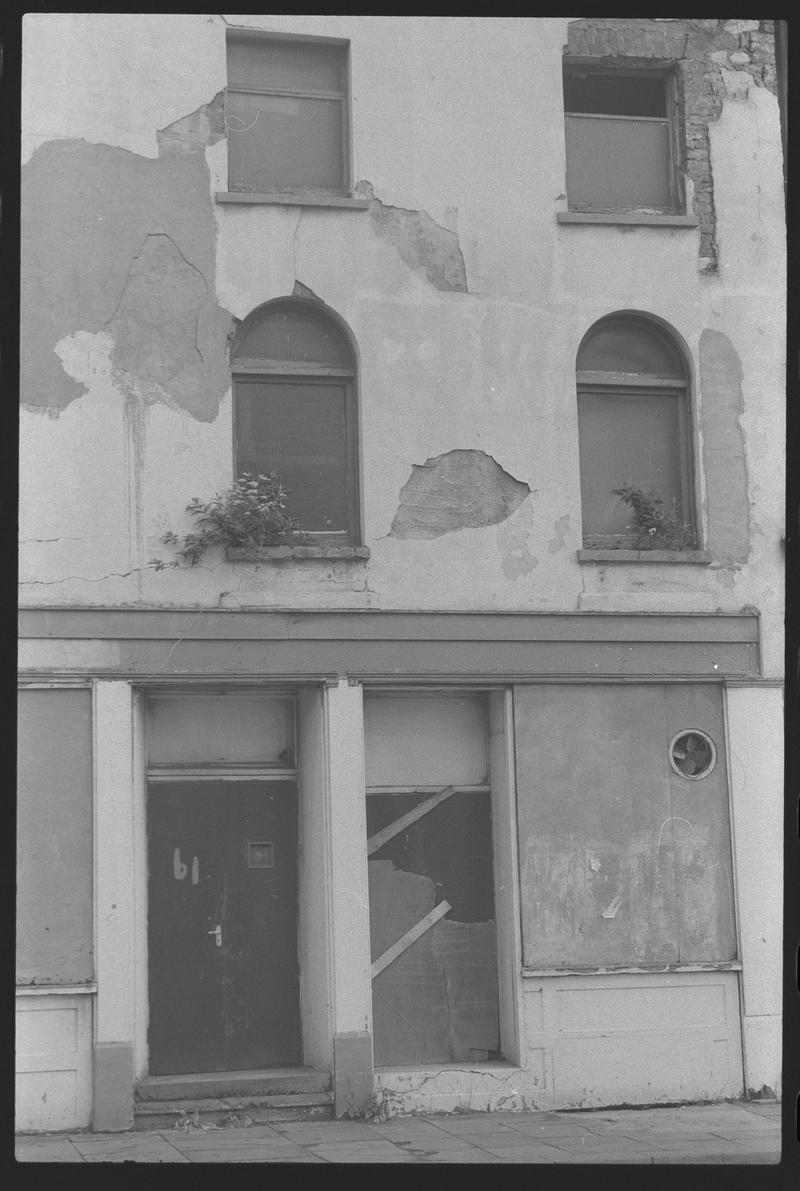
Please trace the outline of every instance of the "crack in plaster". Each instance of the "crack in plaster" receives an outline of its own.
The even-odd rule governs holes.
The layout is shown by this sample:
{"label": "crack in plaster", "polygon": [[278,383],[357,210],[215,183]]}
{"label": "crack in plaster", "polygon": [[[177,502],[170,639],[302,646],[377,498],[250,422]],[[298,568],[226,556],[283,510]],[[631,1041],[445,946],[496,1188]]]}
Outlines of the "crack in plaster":
{"label": "crack in plaster", "polygon": [[70,581],[79,581],[89,583],[97,583],[113,577],[129,577],[142,568],[132,568],[125,572],[113,572],[97,577],[90,577],[71,575],[48,581],[38,580],[20,580],[20,586],[31,586],[38,585],[47,586],[56,585]]}

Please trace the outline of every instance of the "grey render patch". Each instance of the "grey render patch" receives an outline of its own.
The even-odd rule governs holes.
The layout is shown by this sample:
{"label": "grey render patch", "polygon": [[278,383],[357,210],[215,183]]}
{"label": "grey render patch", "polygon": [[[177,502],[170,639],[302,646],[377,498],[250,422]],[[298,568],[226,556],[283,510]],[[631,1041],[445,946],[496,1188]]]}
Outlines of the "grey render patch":
{"label": "grey render patch", "polygon": [[370,182],[361,181],[356,190],[370,200],[370,219],[378,237],[392,245],[409,268],[416,272],[421,271],[432,286],[441,291],[468,292],[465,264],[456,233],[436,223],[427,212],[407,209],[386,205],[374,197]]}
{"label": "grey render patch", "polygon": [[75,139],[44,142],[22,170],[21,306],[21,400],[27,409],[58,413],[87,392],[86,385],[68,376],[55,349],[62,340],[81,332],[107,331],[117,339],[111,356],[115,379],[129,400],[176,405],[200,421],[213,421],[230,383],[227,344],[233,316],[216,302],[214,281],[216,233],[204,147],[224,134],[220,96],[158,133],[159,158],[147,158],[123,148]]}
{"label": "grey render patch", "polygon": [[479,450],[457,449],[429,459],[422,465],[413,465],[411,476],[401,491],[398,509],[388,535],[397,538],[431,539],[465,528],[479,528],[499,523],[507,519],[530,493],[530,487],[510,475],[490,456]]}
{"label": "grey render patch", "polygon": [[742,384],[743,374],[740,358],[727,336],[716,330],[704,329],[699,344],[699,362],[702,399],[700,412],[703,438],[703,466],[705,475],[708,524],[708,545],[718,565],[729,566],[746,562],[749,550],[750,518],[744,437],[739,420],[744,411]]}
{"label": "grey render patch", "polygon": [[157,132],[159,155],[171,152],[186,153],[196,152],[223,139],[226,135],[224,115],[224,92],[221,91],[208,103]]}
{"label": "grey render patch", "polygon": [[115,339],[112,362],[115,375],[127,378],[126,387],[154,396],[159,391],[168,392],[175,386],[197,389],[200,378],[195,374],[204,364],[199,345],[198,322],[203,305],[208,296],[208,287],[202,274],[183,255],[173,240],[164,233],[151,233],[132,262],[117,309],[106,325]]}

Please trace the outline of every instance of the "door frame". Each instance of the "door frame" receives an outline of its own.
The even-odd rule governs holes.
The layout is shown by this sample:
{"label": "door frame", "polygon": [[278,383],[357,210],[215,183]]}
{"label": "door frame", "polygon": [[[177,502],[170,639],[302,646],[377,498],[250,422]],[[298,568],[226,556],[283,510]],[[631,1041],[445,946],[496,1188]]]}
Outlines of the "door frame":
{"label": "door frame", "polygon": [[[298,716],[297,698],[299,690],[284,683],[216,681],[174,682],[144,685],[130,684],[132,705],[131,760],[133,837],[131,841],[120,839],[116,844],[117,862],[130,868],[132,880],[132,955],[133,978],[131,984],[134,1084],[139,1082],[149,1074],[149,1020],[148,853],[147,820],[148,787],[150,783],[193,780],[259,780],[294,781],[298,792],[298,845],[297,874],[300,881],[300,853],[302,849],[302,810],[298,776],[298,766],[245,771],[232,765],[209,768],[200,774],[197,767],[188,766],[168,773],[155,767],[150,772],[147,762],[147,730],[148,700],[153,696],[166,694],[187,696],[225,692],[249,692],[292,698],[295,703],[294,724],[295,762],[297,762]],[[302,972],[301,968],[301,1055],[304,1051],[305,1026],[302,1010]],[[301,956],[301,915],[298,913],[298,963]]]}

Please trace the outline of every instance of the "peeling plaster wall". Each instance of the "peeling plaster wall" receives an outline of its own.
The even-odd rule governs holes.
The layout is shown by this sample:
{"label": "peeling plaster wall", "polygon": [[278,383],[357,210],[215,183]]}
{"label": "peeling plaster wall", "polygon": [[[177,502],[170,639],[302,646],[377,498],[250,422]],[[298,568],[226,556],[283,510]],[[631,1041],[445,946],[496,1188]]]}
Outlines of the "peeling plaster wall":
{"label": "peeling plaster wall", "polygon": [[398,509],[389,534],[398,538],[436,538],[460,529],[488,526],[506,520],[530,493],[529,486],[514,479],[486,454],[478,451],[455,450],[413,466],[412,475],[400,492]]}
{"label": "peeling plaster wall", "polygon": [[623,21],[600,18],[590,18],[570,22],[565,50],[569,55],[609,62],[627,62],[630,66],[660,64],[675,65],[679,83],[678,112],[679,174],[685,178],[689,195],[687,210],[695,213],[700,219],[700,262],[704,271],[714,271],[718,262],[713,173],[710,156],[709,125],[720,118],[724,97],[746,95],[751,86],[762,86],[777,94],[773,21],[709,19],[636,19]]}
{"label": "peeling plaster wall", "polygon": [[[760,22],[636,21],[623,39],[623,52],[648,57],[642,42],[662,26],[664,52],[678,57],[698,105],[687,171],[700,228],[558,225],[567,204],[561,83],[563,50],[588,23],[559,18],[424,18],[288,15],[33,14],[25,17],[20,572],[25,606],[168,607],[192,610],[253,608],[633,612],[759,612],[764,676],[780,677],[783,661],[784,204],[779,113],[771,74],[769,36]],[[195,568],[155,572],[165,530],[189,531],[186,503],[230,484],[233,463],[228,340],[235,323],[264,301],[294,293],[323,301],[347,322],[357,347],[361,482],[367,562],[297,560],[285,565],[230,563],[213,551]],[[691,375],[698,504],[711,566],[578,563],[581,519],[574,365],[579,342],[593,321],[619,309],[647,312],[672,327],[685,346]],[[222,103],[226,24],[351,39],[353,178],[369,209],[216,203],[213,194],[228,187]],[[422,1108],[553,1106],[554,1066],[569,1107],[586,1091],[567,1083],[587,1066],[585,1040],[555,1059],[545,1040],[558,990],[528,978],[517,987],[523,1068],[378,1074],[377,1085]],[[740,924],[753,917],[754,890],[776,894],[734,811]],[[733,765],[734,799],[757,790],[764,837],[781,831],[779,782]],[[648,975],[653,1016],[681,1018],[695,974]],[[749,753],[754,691],[738,686],[729,714],[731,758]],[[773,967],[763,979],[745,956],[756,1003],[748,1029],[766,1026],[779,983]],[[658,1052],[628,1046],[630,1079],[619,1095],[644,1098],[642,1055],[663,1080]],[[779,693],[770,691],[761,734],[779,743]],[[759,1080],[774,1085],[778,1035],[770,1023],[770,1047]],[[707,1052],[679,1056],[681,1071],[707,1076]],[[609,1088],[606,1052],[598,1051],[597,1087]],[[80,646],[88,671],[98,660],[97,641]],[[622,977],[621,1005],[642,976]],[[674,1087],[676,1098],[701,1094],[690,1081]],[[113,665],[113,642],[99,651]],[[721,973],[735,995],[736,974]]]}
{"label": "peeling plaster wall", "polygon": [[[713,78],[713,111],[704,116],[712,181],[716,270],[697,269],[709,229],[558,225],[555,213],[566,209],[561,73],[563,52],[588,25],[563,18],[423,18],[329,16],[28,14],[25,23],[21,576],[25,603],[468,609],[730,611],[753,605],[763,613],[765,673],[781,673],[784,217],[779,116],[765,30],[694,21],[678,47],[691,75],[695,43],[703,63],[701,89]],[[216,553],[192,571],[152,571],[164,531],[190,529],[185,504],[231,482],[232,460],[227,338],[235,322],[265,300],[310,291],[347,321],[358,349],[361,479],[368,564],[297,562],[289,567],[226,562]],[[673,327],[687,346],[697,415],[698,502],[712,567],[578,564],[581,531],[574,362],[582,334],[602,315],[623,309],[649,312]],[[227,189],[227,151],[222,116],[226,23],[351,39],[353,178],[370,209],[217,204],[213,193]],[[404,487],[421,463],[461,452],[487,457],[530,493],[498,522],[480,496],[477,516],[436,537],[400,536],[394,529]],[[635,21],[627,52],[638,54],[657,25],[669,50],[679,21]]]}

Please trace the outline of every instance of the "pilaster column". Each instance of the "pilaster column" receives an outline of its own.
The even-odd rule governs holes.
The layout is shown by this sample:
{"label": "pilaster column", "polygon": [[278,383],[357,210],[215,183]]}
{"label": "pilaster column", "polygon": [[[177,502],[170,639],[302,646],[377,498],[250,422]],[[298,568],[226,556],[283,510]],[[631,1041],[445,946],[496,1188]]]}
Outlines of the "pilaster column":
{"label": "pilaster column", "polygon": [[133,1122],[134,908],[134,864],[133,702],[131,685],[123,681],[97,681],[94,688],[94,896],[96,995],[94,1033],[94,1083],[92,1124],[95,1131],[130,1130]]}
{"label": "pilaster column", "polygon": [[742,971],[742,1022],[746,1093],[765,1097],[780,1096],[781,1073],[783,817],[783,696],[781,687],[733,685],[726,689],[733,849]]}
{"label": "pilaster column", "polygon": [[349,685],[347,679],[340,679],[338,685],[327,688],[328,763],[331,818],[331,891],[334,1027],[334,1087],[336,1116],[356,1114],[364,1109],[373,1087],[371,1003],[371,977],[362,691],[360,685]]}

